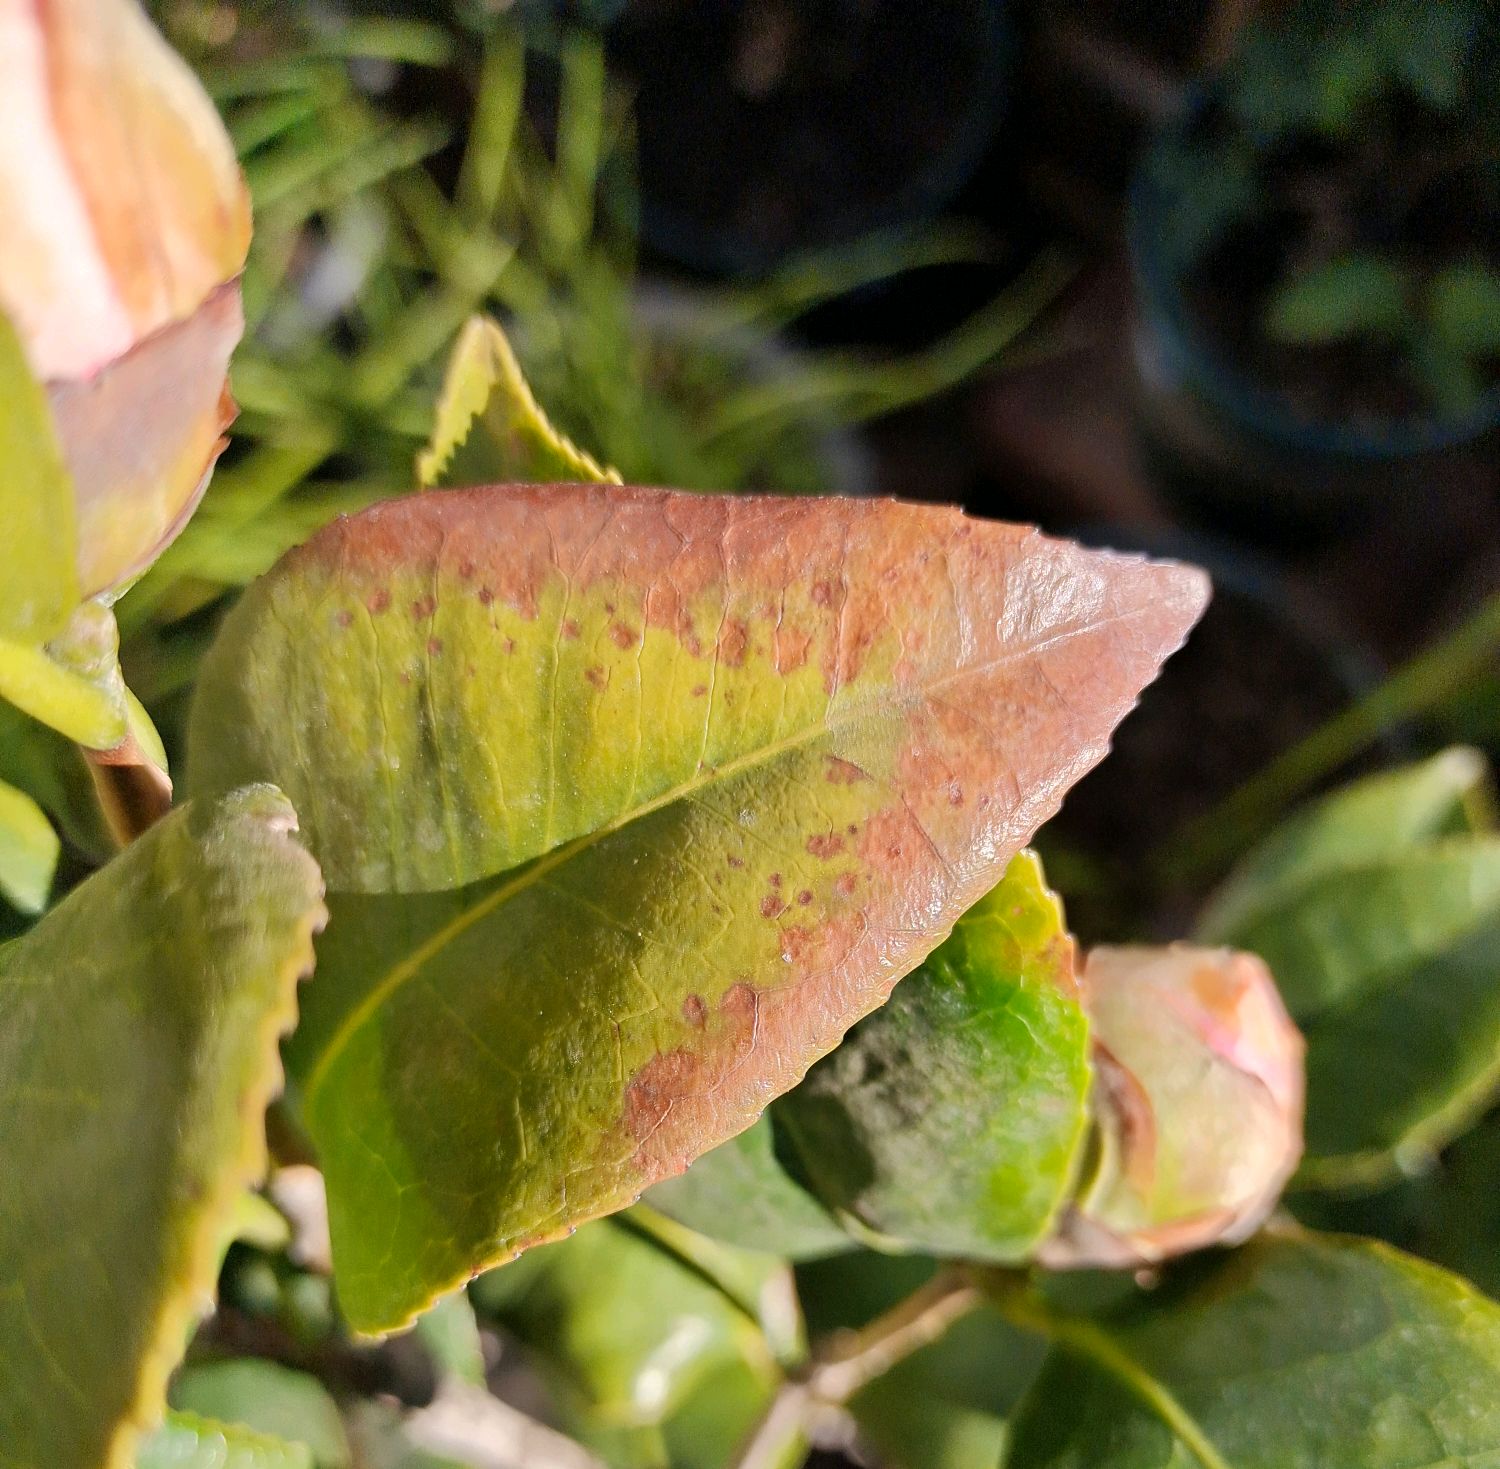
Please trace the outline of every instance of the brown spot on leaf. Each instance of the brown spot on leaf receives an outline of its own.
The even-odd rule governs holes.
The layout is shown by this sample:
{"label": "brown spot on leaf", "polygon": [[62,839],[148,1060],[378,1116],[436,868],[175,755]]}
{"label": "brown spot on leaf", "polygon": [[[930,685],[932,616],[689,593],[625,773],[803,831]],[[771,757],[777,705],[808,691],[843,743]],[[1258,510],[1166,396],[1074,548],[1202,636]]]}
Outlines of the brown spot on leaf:
{"label": "brown spot on leaf", "polygon": [[805,906],[810,904],[813,899],[813,894],[810,890],[804,889],[797,894],[797,902],[801,905]]}
{"label": "brown spot on leaf", "polygon": [[346,629],[352,624],[353,618],[353,613],[347,609],[342,609],[336,614],[334,619],[336,626],[342,629]]}
{"label": "brown spot on leaf", "polygon": [[477,593],[477,598],[481,605],[488,607],[495,601],[495,594],[492,588],[486,585],[480,587]]}
{"label": "brown spot on leaf", "polygon": [[617,621],[612,623],[609,630],[611,638],[620,649],[628,649],[634,646],[637,640],[637,635],[634,629],[623,623]]}
{"label": "brown spot on leaf", "polygon": [[776,894],[767,894],[762,899],[760,905],[760,912],[765,919],[774,919],[786,910],[786,905]]}
{"label": "brown spot on leaf", "polygon": [[609,680],[606,670],[602,666],[594,665],[586,669],[584,675],[585,679],[597,689],[602,691],[607,687]]}
{"label": "brown spot on leaf", "polygon": [[836,890],[843,896],[851,896],[854,892],[857,884],[857,880],[853,872],[845,872],[839,876],[835,883]]}
{"label": "brown spot on leaf", "polygon": [[436,602],[434,597],[429,594],[413,601],[411,605],[411,612],[415,619],[423,619],[430,618],[436,610]]}
{"label": "brown spot on leaf", "polygon": [[563,638],[569,640],[576,640],[580,635],[581,628],[574,618],[565,618],[562,622],[560,631]]}
{"label": "brown spot on leaf", "polygon": [[731,868],[740,869],[744,868],[745,864],[744,860],[740,857],[733,854],[729,854],[726,859],[728,864]]}
{"label": "brown spot on leaf", "polygon": [[366,599],[366,607],[369,612],[377,615],[386,611],[390,605],[391,599],[389,590],[384,588],[377,588],[370,593]]}
{"label": "brown spot on leaf", "polygon": [[725,620],[718,639],[719,655],[728,666],[738,667],[743,664],[749,645],[748,631],[744,622],[733,618]]}
{"label": "brown spot on leaf", "polygon": [[476,570],[474,562],[468,558],[464,558],[459,562],[458,573],[461,579],[466,580],[472,579]]}
{"label": "brown spot on leaf", "polygon": [[708,688],[706,684],[701,683],[694,686],[691,691],[692,696],[697,697],[704,697],[708,692]]}
{"label": "brown spot on leaf", "polygon": [[430,637],[427,641],[426,648],[429,655],[433,656],[437,656],[442,653],[444,646],[443,642],[440,638],[434,637]]}
{"label": "brown spot on leaf", "polygon": [[824,860],[828,860],[842,852],[845,847],[845,839],[835,832],[811,835],[805,843],[806,849],[810,854]]}
{"label": "brown spot on leaf", "polygon": [[682,1012],[686,1021],[695,1028],[701,1028],[705,1023],[707,1011],[705,1003],[700,995],[694,993],[688,995],[684,1000],[682,1006]]}
{"label": "brown spot on leaf", "polygon": [[656,1055],[640,1069],[625,1089],[625,1123],[632,1135],[639,1143],[649,1138],[661,1124],[679,1097],[695,1088],[703,1065],[695,1053],[684,1048],[676,1048]]}
{"label": "brown spot on leaf", "polygon": [[810,594],[813,602],[820,607],[826,607],[832,604],[833,598],[833,586],[828,580],[817,580],[812,586]]}
{"label": "brown spot on leaf", "polygon": [[826,772],[825,777],[828,783],[838,785],[851,785],[870,779],[865,771],[854,763],[832,755],[825,755]]}

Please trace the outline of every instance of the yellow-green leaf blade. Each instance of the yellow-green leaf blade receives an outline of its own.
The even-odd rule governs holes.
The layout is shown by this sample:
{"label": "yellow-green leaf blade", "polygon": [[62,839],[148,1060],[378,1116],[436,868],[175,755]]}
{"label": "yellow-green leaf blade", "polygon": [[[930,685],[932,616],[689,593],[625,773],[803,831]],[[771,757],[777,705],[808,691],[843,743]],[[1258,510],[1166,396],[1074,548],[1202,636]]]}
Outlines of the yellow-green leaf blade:
{"label": "yellow-green leaf blade", "polygon": [[295,1019],[295,980],[311,966],[311,931],[322,917],[318,869],[289,835],[296,823],[284,798],[262,787],[174,813],[77,889],[25,936],[0,951],[0,1091],[5,1097],[7,1124],[0,1137],[0,1338],[0,1437],[9,1461],[26,1469],[114,1469],[131,1463],[137,1434],[155,1423],[187,1326],[209,1297],[222,1234],[240,1191],[264,1167],[263,1109],[281,1080],[276,1041]]}
{"label": "yellow-green leaf blade", "polygon": [[76,539],[73,491],[43,389],[32,375],[14,325],[0,312],[0,523],[6,527],[6,568],[0,583],[0,639],[33,645],[42,643],[61,629],[80,597],[75,561]]}
{"label": "yellow-green leaf blade", "polygon": [[136,1460],[136,1469],[313,1469],[313,1459],[306,1446],[286,1442],[239,1425],[218,1423],[190,1413],[173,1413],[143,1444]]}
{"label": "yellow-green leaf blade", "polygon": [[881,502],[726,499],[604,487],[553,486],[425,495],[342,523],[290,557],[232,613],[199,686],[190,765],[201,788],[277,771],[303,801],[310,844],[330,875],[334,921],[291,1059],[327,1177],[341,1299],[365,1330],[395,1327],[474,1270],[622,1204],[745,1126],[933,948],[1106,746],[1109,732],[1200,612],[1205,584],[1191,569],[1092,552],[945,510]]}
{"label": "yellow-green leaf blade", "polygon": [[38,913],[45,907],[60,849],[60,841],[42,808],[24,792],[0,781],[0,894],[23,913]]}

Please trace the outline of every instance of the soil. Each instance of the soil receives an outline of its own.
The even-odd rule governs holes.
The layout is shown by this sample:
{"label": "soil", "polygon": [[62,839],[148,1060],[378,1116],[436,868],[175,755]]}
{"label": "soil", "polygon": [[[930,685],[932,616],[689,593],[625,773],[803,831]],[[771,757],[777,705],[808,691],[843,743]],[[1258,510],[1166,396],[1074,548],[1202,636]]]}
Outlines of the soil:
{"label": "soil", "polygon": [[[1377,426],[1430,413],[1436,406],[1404,349],[1386,340],[1359,339],[1323,344],[1289,344],[1269,337],[1263,327],[1272,292],[1289,274],[1351,254],[1373,252],[1407,267],[1417,283],[1416,301],[1431,278],[1447,265],[1478,262],[1500,270],[1500,191],[1492,140],[1460,114],[1439,112],[1410,95],[1395,91],[1370,108],[1345,140],[1310,132],[1296,133],[1256,161],[1256,215],[1231,227],[1186,276],[1182,286],[1189,312],[1218,355],[1271,391],[1302,421]],[[1209,104],[1194,127],[1188,146],[1220,148],[1237,127],[1220,105]],[[1500,359],[1480,365],[1486,387],[1500,386]]]}
{"label": "soil", "polygon": [[656,248],[711,268],[759,268],[797,250],[845,241],[881,224],[912,216],[937,201],[932,196],[957,187],[987,137],[999,99],[995,75],[1000,53],[994,0],[784,0],[705,6],[698,0],[639,0],[610,32],[611,57],[636,84],[639,157],[646,230]]}

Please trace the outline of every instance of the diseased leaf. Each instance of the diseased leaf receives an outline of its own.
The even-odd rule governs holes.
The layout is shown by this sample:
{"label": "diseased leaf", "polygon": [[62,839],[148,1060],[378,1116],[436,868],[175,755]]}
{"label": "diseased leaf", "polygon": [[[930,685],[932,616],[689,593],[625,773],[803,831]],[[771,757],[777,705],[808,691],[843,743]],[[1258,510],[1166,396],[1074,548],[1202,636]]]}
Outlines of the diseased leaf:
{"label": "diseased leaf", "polygon": [[1264,957],[1307,1040],[1307,1156],[1300,1179],[1313,1186],[1372,1182],[1420,1164],[1482,1112],[1500,1079],[1500,835],[1471,828],[1487,821],[1482,768],[1473,752],[1457,749],[1410,770],[1374,777],[1311,806],[1248,858],[1204,917],[1204,935],[1252,950]]}
{"label": "diseased leaf", "polygon": [[133,1462],[137,1434],[155,1423],[187,1329],[212,1289],[218,1249],[242,1189],[264,1168],[263,1107],[281,1080],[276,1041],[295,1019],[295,979],[312,965],[311,932],[322,916],[317,868],[290,836],[295,820],[282,796],[262,787],[175,812],[79,887],[23,937],[0,951],[0,1087],[7,1119],[0,1136],[0,1387],[0,1445],[17,1469],[119,1469]]}
{"label": "diseased leaf", "polygon": [[814,1258],[852,1248],[855,1242],[810,1192],[794,1179],[777,1156],[777,1139],[769,1110],[748,1128],[697,1159],[683,1174],[658,1183],[645,1195],[646,1202],[689,1227],[734,1245],[749,1249],[760,1248],[794,1261]]}
{"label": "diseased leaf", "polygon": [[711,1377],[724,1371],[753,1388],[744,1421],[729,1428],[743,1432],[769,1396],[780,1374],[755,1320],[706,1279],[636,1232],[612,1220],[597,1222],[507,1268],[481,1277],[471,1289],[479,1311],[503,1325],[530,1349],[553,1390],[563,1427],[615,1466],[660,1463],[663,1426],[703,1390]]}
{"label": "diseased leaf", "polygon": [[173,1381],[170,1396],[173,1408],[212,1421],[240,1426],[272,1438],[306,1446],[317,1469],[348,1469],[352,1457],[337,1404],[316,1377],[266,1360],[247,1358],[202,1364],[187,1368]]}
{"label": "diseased leaf", "polygon": [[958,921],[951,936],[787,1096],[774,1109],[811,1186],[829,1209],[850,1216],[864,1229],[929,1253],[1005,1261],[1023,1260],[1048,1235],[1075,1180],[1088,1130],[1089,1028],[1077,989],[1074,946],[1055,895],[1046,888],[1039,860],[1029,850],[1015,856],[1000,883]]}
{"label": "diseased leaf", "polygon": [[494,320],[478,315],[468,321],[450,357],[431,441],[417,460],[418,481],[424,488],[504,482],[620,481],[618,471],[602,466],[553,427],[530,390],[504,332]]}
{"label": "diseased leaf", "polygon": [[313,1458],[305,1446],[281,1441],[240,1426],[212,1422],[190,1414],[173,1414],[143,1442],[135,1469],[313,1469]]}
{"label": "diseased leaf", "polygon": [[927,954],[1105,748],[1110,731],[1201,611],[1206,583],[1193,569],[1089,550],[941,509],[872,501],[743,500],[607,487],[557,487],[429,494],[381,506],[324,531],[251,590],[230,616],[205,664],[190,732],[190,773],[200,792],[280,773],[329,877],[334,920],[290,1059],[326,1173],[341,1300],[359,1329],[395,1328],[474,1270],[619,1206],[745,1126]]}
{"label": "diseased leaf", "polygon": [[32,374],[15,327],[0,310],[0,525],[5,526],[5,575],[0,580],[0,639],[25,645],[41,644],[61,630],[81,596],[75,566],[76,529],[72,487],[51,420],[44,392]]}
{"label": "diseased leaf", "polygon": [[1058,1347],[1017,1415],[1006,1469],[1362,1469],[1489,1469],[1500,1454],[1500,1308],[1456,1277],[1378,1244],[1337,1237],[1264,1237],[1203,1268],[1191,1268],[1119,1316],[1060,1330]]}
{"label": "diseased leaf", "polygon": [[0,894],[22,913],[36,914],[45,907],[60,850],[60,842],[44,811],[24,792],[0,781]]}

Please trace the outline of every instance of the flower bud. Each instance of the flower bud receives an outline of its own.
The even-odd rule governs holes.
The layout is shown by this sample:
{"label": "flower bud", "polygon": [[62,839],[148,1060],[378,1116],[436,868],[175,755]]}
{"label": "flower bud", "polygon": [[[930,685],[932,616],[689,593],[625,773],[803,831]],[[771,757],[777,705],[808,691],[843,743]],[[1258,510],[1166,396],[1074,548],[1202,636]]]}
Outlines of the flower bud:
{"label": "flower bud", "polygon": [[233,412],[226,388],[227,361],[242,329],[237,281],[250,239],[249,199],[230,141],[205,92],[132,0],[0,0],[0,308],[16,327],[31,369],[45,387],[77,497],[78,569],[85,597],[110,589],[150,563],[191,514]]}
{"label": "flower bud", "polygon": [[1252,954],[1178,944],[1166,947],[1095,948],[1084,966],[1081,992],[1091,1019],[1096,1077],[1092,1101],[1097,1139],[1095,1165],[1056,1235],[1041,1251],[1041,1262],[1054,1268],[1143,1266],[1211,1244],[1240,1242],[1264,1223],[1301,1157],[1304,1092],[1303,1039],[1288,1015],[1265,964]]}

